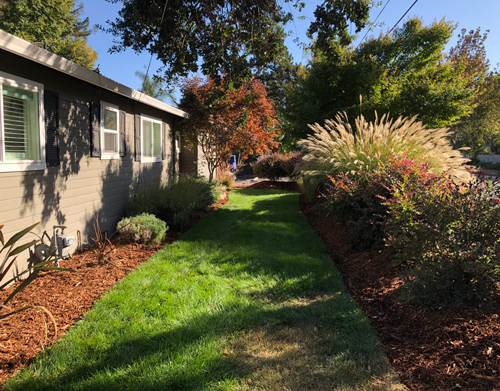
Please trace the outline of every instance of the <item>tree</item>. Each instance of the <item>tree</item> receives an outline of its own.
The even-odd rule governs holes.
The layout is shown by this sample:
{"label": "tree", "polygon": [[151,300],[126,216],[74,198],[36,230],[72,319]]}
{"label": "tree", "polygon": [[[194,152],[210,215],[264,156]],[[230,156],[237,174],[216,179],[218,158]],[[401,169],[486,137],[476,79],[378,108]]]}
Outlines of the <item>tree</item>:
{"label": "tree", "polygon": [[251,76],[252,70],[262,68],[275,57],[278,51],[283,45],[285,34],[282,27],[290,18],[292,14],[284,12],[274,1],[266,0],[233,2],[204,0],[170,0],[166,1],[120,0],[124,6],[119,12],[119,17],[109,22],[111,27],[107,30],[119,38],[111,51],[117,51],[130,47],[138,53],[145,50],[156,55],[164,63],[165,78],[170,81],[178,76],[186,76],[191,72],[197,72],[200,64],[203,73],[218,81],[224,74],[226,80],[242,80]]}
{"label": "tree", "polygon": [[207,163],[209,174],[209,180],[213,179],[216,168],[228,160],[231,154],[235,152],[250,154],[262,154],[278,146],[275,139],[279,132],[277,120],[272,104],[267,97],[265,88],[261,82],[253,80],[244,83],[238,88],[226,88],[223,79],[219,82],[209,79],[194,78],[185,80],[181,88],[182,98],[179,107],[189,113],[189,118],[182,126],[182,131],[190,144],[199,146]]}
{"label": "tree", "polygon": [[394,31],[369,40],[358,47],[338,47],[339,58],[336,62],[321,53],[314,56],[310,64],[299,75],[297,86],[290,91],[287,115],[291,126],[285,141],[292,145],[296,139],[304,138],[309,131],[306,124],[324,121],[328,118],[333,118],[338,111],[346,111],[351,119],[361,114],[371,121],[375,110],[381,113],[391,112],[392,116],[418,117],[428,127],[437,128],[449,126],[472,112],[477,91],[472,80],[478,76],[477,72],[464,73],[460,67],[446,57],[444,50],[454,31],[453,23],[442,20],[425,27],[419,18],[412,18]]}
{"label": "tree", "polygon": [[461,74],[467,76],[468,82],[468,88],[474,88],[477,92],[474,102],[474,110],[471,115],[463,118],[452,127],[455,133],[454,143],[458,147],[470,147],[469,154],[473,156],[484,153],[500,151],[500,76],[496,73],[489,70],[490,65],[484,44],[489,31],[482,34],[480,28],[468,31],[463,28],[456,46],[452,47],[448,55],[448,59]]}
{"label": "tree", "polygon": [[140,91],[154,98],[162,101],[166,98],[169,98],[172,102],[176,103],[175,98],[167,89],[163,80],[155,76],[152,77],[145,72],[137,70],[135,73],[136,76],[141,79],[141,87]]}
{"label": "tree", "polygon": [[470,85],[479,89],[483,87],[482,85],[489,72],[490,65],[484,44],[490,31],[488,29],[483,35],[479,26],[476,30],[470,30],[468,33],[466,29],[461,30],[457,44],[450,49],[447,58],[460,73],[464,74],[469,81]]}
{"label": "tree", "polygon": [[[121,2],[123,6],[115,20],[107,22],[111,25],[107,30],[117,37],[116,43],[110,50],[118,51],[130,48],[137,52],[148,51],[164,63],[164,76],[169,83],[173,81],[179,76],[186,76],[201,69],[203,74],[217,81],[235,82],[235,86],[268,68],[268,64],[276,64],[276,60],[283,54],[285,33],[284,26],[293,16],[274,0],[232,1],[212,0],[107,0],[113,2]],[[343,44],[348,38],[349,22],[355,22],[357,30],[364,25],[372,0],[324,0],[316,9],[317,22],[310,29],[311,36],[317,34],[318,48],[330,47],[337,36]],[[304,4],[299,0],[282,0],[282,4],[290,3],[300,10]]]}
{"label": "tree", "polygon": [[471,149],[466,153],[472,156],[489,153],[500,153],[500,75],[492,72],[486,77],[481,86],[480,90],[480,94],[476,100],[477,104],[473,112],[470,116],[464,118],[452,127],[455,134],[454,143],[456,147],[467,147]]}
{"label": "tree", "polygon": [[265,85],[268,97],[273,101],[274,105],[278,110],[286,105],[286,96],[285,92],[289,86],[295,83],[297,72],[299,66],[293,63],[292,58],[287,48],[284,46],[282,51],[276,58],[274,62],[268,64],[266,68],[254,75],[254,78],[260,81]]}
{"label": "tree", "polygon": [[81,19],[83,5],[75,6],[74,0],[3,0],[0,4],[0,28],[12,34],[44,47],[49,50],[89,69],[93,69],[98,54],[87,44],[87,38],[90,33],[88,18]]}
{"label": "tree", "polygon": [[316,8],[314,14],[316,19],[311,24],[308,30],[308,35],[312,38],[316,35],[312,48],[316,54],[322,54],[327,56],[331,60],[336,60],[341,53],[341,49],[351,44],[354,36],[351,32],[351,25],[354,24],[355,28],[355,34],[359,33],[368,23],[369,12],[373,4],[373,0],[326,0]]}

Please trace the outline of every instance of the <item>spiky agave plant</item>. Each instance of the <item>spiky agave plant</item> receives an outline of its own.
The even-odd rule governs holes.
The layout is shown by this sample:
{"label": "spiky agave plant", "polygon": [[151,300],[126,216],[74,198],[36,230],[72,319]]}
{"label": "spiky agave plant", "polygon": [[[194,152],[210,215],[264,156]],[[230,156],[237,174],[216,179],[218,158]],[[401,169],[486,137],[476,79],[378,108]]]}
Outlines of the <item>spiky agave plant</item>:
{"label": "spiky agave plant", "polygon": [[461,181],[466,181],[470,179],[470,175],[464,166],[469,160],[463,156],[460,150],[454,150],[449,141],[450,132],[448,128],[429,129],[415,117],[409,118],[401,116],[394,120],[386,114],[379,118],[375,111],[375,122],[368,122],[362,115],[356,118],[354,129],[350,124],[346,113],[342,112],[336,115],[335,119],[325,121],[324,127],[318,124],[308,125],[314,133],[297,143],[305,153],[302,163],[296,167],[296,174],[300,173],[303,177],[307,195],[311,199],[316,195],[321,184],[325,182],[327,175],[334,175],[339,172],[350,173],[362,178],[364,173],[368,173],[376,169],[382,156],[388,153],[399,155],[405,154],[410,158],[420,157],[426,159],[432,171],[438,173],[446,172]]}

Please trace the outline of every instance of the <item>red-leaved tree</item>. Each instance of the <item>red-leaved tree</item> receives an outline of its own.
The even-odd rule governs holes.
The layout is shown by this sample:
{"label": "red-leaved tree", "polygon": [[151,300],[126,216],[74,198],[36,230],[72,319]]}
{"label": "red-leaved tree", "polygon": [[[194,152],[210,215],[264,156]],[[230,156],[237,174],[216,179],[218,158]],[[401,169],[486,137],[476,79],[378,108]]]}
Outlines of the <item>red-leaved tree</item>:
{"label": "red-leaved tree", "polygon": [[181,88],[182,96],[180,108],[189,113],[189,118],[182,126],[182,131],[189,144],[199,146],[207,163],[210,181],[214,176],[215,170],[234,153],[260,155],[277,148],[279,144],[275,141],[280,131],[276,114],[271,101],[267,96],[265,86],[257,80],[252,80],[244,83],[238,88],[228,88],[224,86],[224,80],[219,84],[210,79],[194,78],[185,80]]}

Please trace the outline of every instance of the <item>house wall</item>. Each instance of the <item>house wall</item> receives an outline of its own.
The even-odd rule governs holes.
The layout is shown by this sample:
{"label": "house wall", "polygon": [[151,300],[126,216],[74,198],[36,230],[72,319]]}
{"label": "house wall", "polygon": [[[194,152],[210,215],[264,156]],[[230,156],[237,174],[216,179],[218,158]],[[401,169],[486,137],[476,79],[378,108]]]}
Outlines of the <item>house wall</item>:
{"label": "house wall", "polygon": [[180,172],[196,176],[197,172],[198,150],[194,147],[188,144],[188,143],[184,138],[181,143],[180,164]]}
{"label": "house wall", "polygon": [[200,145],[194,146],[188,144],[184,139],[181,146],[180,163],[180,172],[187,173],[191,175],[195,175],[207,178],[209,178],[209,172],[207,162],[203,155],[203,152]]}
{"label": "house wall", "polygon": [[[58,139],[60,164],[41,171],[31,171],[0,173],[0,224],[4,224],[3,232],[6,238],[36,222],[42,223],[33,231],[39,235],[46,231],[52,236],[53,225],[63,225],[67,227],[64,233],[79,238],[85,243],[89,243],[94,235],[94,222],[97,215],[101,230],[111,233],[115,231],[116,224],[123,215],[129,197],[133,191],[139,190],[159,181],[164,183],[175,174],[174,131],[175,116],[158,109],[139,103],[125,97],[89,84],[48,68],[0,50],[0,70],[8,73],[44,84],[45,89],[59,93],[59,132]],[[107,160],[90,156],[90,102],[102,100],[117,105],[126,112],[126,155],[117,159]],[[161,162],[141,163],[135,160],[135,149],[134,114],[143,114],[160,119],[166,124],[166,157]],[[21,257],[12,274],[24,270],[26,266],[26,257]]]}

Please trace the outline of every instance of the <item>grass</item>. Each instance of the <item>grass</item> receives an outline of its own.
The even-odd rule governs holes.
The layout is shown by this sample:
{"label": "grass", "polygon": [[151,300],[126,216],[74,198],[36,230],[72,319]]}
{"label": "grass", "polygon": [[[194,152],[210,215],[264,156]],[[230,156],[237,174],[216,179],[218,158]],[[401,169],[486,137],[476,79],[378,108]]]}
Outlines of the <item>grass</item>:
{"label": "grass", "polygon": [[266,190],[239,190],[231,192],[228,204],[201,221],[177,242],[164,248],[104,296],[85,317],[52,348],[37,358],[33,364],[4,385],[7,390],[318,390],[401,390],[368,320],[349,295],[321,240],[311,229],[298,208],[298,194]]}

